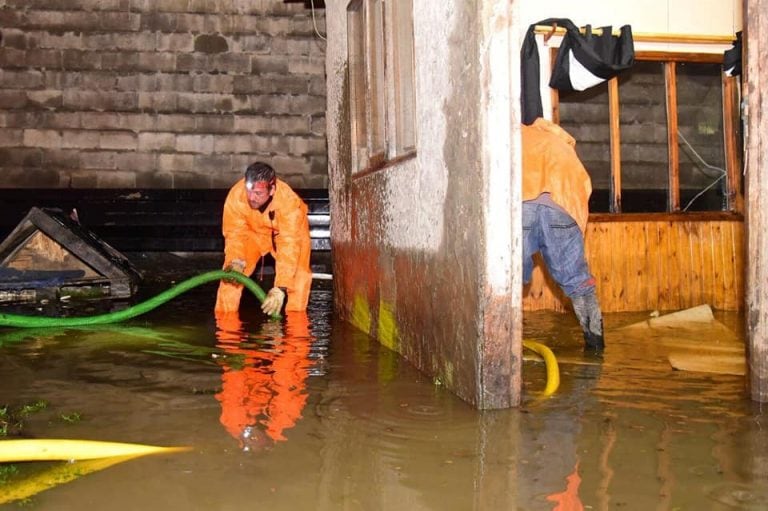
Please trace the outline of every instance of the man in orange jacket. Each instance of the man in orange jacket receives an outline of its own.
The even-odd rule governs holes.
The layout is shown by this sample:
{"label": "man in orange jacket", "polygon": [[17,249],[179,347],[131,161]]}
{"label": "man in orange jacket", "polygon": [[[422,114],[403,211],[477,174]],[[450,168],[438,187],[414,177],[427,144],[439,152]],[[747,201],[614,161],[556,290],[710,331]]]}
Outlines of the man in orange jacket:
{"label": "man in orange jacket", "polygon": [[571,300],[576,315],[581,325],[587,350],[602,351],[604,346],[602,313],[596,296],[595,281],[589,270],[584,251],[584,236],[588,215],[588,201],[592,190],[590,177],[575,152],[575,139],[560,127],[539,117],[532,125],[522,125],[523,157],[523,279],[526,284],[530,281],[533,268],[532,254],[540,252],[551,276]]}
{"label": "man in orange jacket", "polygon": [[[305,311],[307,306],[312,278],[310,263],[311,245],[306,204],[286,183],[276,177],[275,171],[268,163],[256,162],[247,167],[244,178],[238,181],[230,190],[225,201],[223,212],[223,233],[225,240],[224,259],[224,269],[237,271],[249,276],[253,273],[260,258],[269,253],[275,258],[275,275],[274,284],[262,304],[262,311],[270,315],[280,312],[285,304],[285,311]],[[243,285],[237,283],[222,281],[219,286],[215,308],[217,312],[231,312],[239,309]]]}

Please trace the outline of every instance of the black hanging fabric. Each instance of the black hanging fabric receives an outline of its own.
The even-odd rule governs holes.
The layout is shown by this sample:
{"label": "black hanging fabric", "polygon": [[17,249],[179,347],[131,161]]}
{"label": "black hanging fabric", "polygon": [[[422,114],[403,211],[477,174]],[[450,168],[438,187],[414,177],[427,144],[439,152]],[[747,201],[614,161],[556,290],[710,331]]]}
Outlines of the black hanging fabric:
{"label": "black hanging fabric", "polygon": [[734,40],[732,48],[724,52],[723,67],[724,71],[727,76],[737,76],[741,74],[742,70],[742,32],[740,31],[736,33],[736,40]]}
{"label": "black hanging fabric", "polygon": [[523,122],[528,125],[543,114],[539,85],[540,77],[539,57],[535,36],[535,26],[540,25],[557,26],[565,29],[566,33],[559,47],[549,84],[553,88],[564,91],[585,90],[615,76],[633,65],[635,54],[631,26],[623,25],[618,36],[613,36],[611,26],[601,27],[601,35],[594,35],[589,24],[583,34],[571,20],[560,18],[549,18],[530,25],[525,37],[521,51],[522,100]]}

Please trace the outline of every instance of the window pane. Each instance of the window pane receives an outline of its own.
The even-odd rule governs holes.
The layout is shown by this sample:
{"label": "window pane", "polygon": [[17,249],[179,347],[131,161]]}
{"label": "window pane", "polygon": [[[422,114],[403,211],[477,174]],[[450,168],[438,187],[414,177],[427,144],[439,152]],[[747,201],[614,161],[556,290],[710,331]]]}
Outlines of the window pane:
{"label": "window pane", "polygon": [[621,158],[622,212],[667,212],[668,193],[669,185],[666,102],[664,64],[660,62],[640,62],[635,63],[633,67],[619,76],[619,85]]}
{"label": "window pane", "polygon": [[681,209],[691,211],[715,211],[727,209],[725,150],[724,146],[721,64],[687,63],[677,63],[678,122],[679,126],[680,191]]}
{"label": "window pane", "polygon": [[352,2],[349,7],[347,15],[348,37],[348,44],[350,96],[350,116],[352,124],[352,157],[353,173],[362,169],[367,165],[367,106],[366,94],[365,21],[362,2]]}
{"label": "window pane", "polygon": [[396,76],[394,81],[396,109],[396,135],[395,155],[400,155],[415,149],[416,144],[415,125],[415,85],[414,70],[413,11],[412,0],[397,0],[393,5],[394,26],[395,34],[394,46],[395,60],[394,64]]}
{"label": "window pane", "polygon": [[590,212],[609,212],[611,180],[610,167],[610,135],[608,89],[606,81],[585,91],[559,92],[559,115],[560,125],[576,139],[576,151],[591,177],[593,190],[589,205]]}
{"label": "window pane", "polygon": [[369,60],[368,76],[369,110],[369,117],[368,122],[370,130],[370,156],[378,155],[383,159],[386,148],[385,119],[385,103],[384,74],[385,70],[384,59],[384,19],[383,4],[381,0],[369,0],[366,4],[368,11],[368,47],[367,56]]}

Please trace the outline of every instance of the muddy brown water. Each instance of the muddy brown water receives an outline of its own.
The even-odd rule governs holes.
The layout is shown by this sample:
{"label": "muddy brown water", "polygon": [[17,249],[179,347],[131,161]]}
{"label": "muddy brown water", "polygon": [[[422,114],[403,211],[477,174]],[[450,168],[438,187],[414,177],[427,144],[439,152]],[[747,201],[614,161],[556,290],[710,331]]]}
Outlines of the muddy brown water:
{"label": "muddy brown water", "polygon": [[[525,337],[549,344],[560,360],[561,385],[554,397],[541,398],[546,379],[545,365],[531,357],[524,362],[524,403],[517,409],[479,413],[359,331],[333,318],[330,283],[314,283],[307,325],[265,323],[251,300],[244,301],[241,327],[217,324],[211,312],[216,286],[205,285],[141,317],[119,325],[85,328],[0,331],[0,402],[10,409],[43,400],[45,408],[26,415],[10,432],[28,438],[68,438],[190,447],[189,452],[144,456],[86,474],[21,500],[0,505],[0,509],[75,510],[298,510],[578,510],[695,510],[768,509],[768,421],[764,409],[746,399],[744,376],[675,371],[641,339],[609,338],[605,359],[586,358],[580,349],[578,328],[570,315],[547,312],[526,313]],[[19,472],[0,481],[0,498],[40,484],[33,477],[61,463],[18,463]],[[630,324],[644,315],[606,315],[606,325]],[[737,330],[742,320],[735,314],[719,313],[717,317]],[[154,283],[159,290],[167,283],[161,279]],[[621,357],[609,356],[613,345]]]}

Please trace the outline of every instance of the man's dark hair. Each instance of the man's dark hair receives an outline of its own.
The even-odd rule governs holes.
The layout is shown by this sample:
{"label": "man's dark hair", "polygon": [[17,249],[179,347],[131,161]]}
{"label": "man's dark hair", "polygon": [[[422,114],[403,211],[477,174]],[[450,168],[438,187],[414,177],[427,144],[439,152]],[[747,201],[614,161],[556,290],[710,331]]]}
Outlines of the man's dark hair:
{"label": "man's dark hair", "polygon": [[276,177],[276,173],[273,167],[266,163],[262,162],[254,162],[248,166],[245,172],[245,177],[246,183],[266,182],[271,185],[275,183]]}

